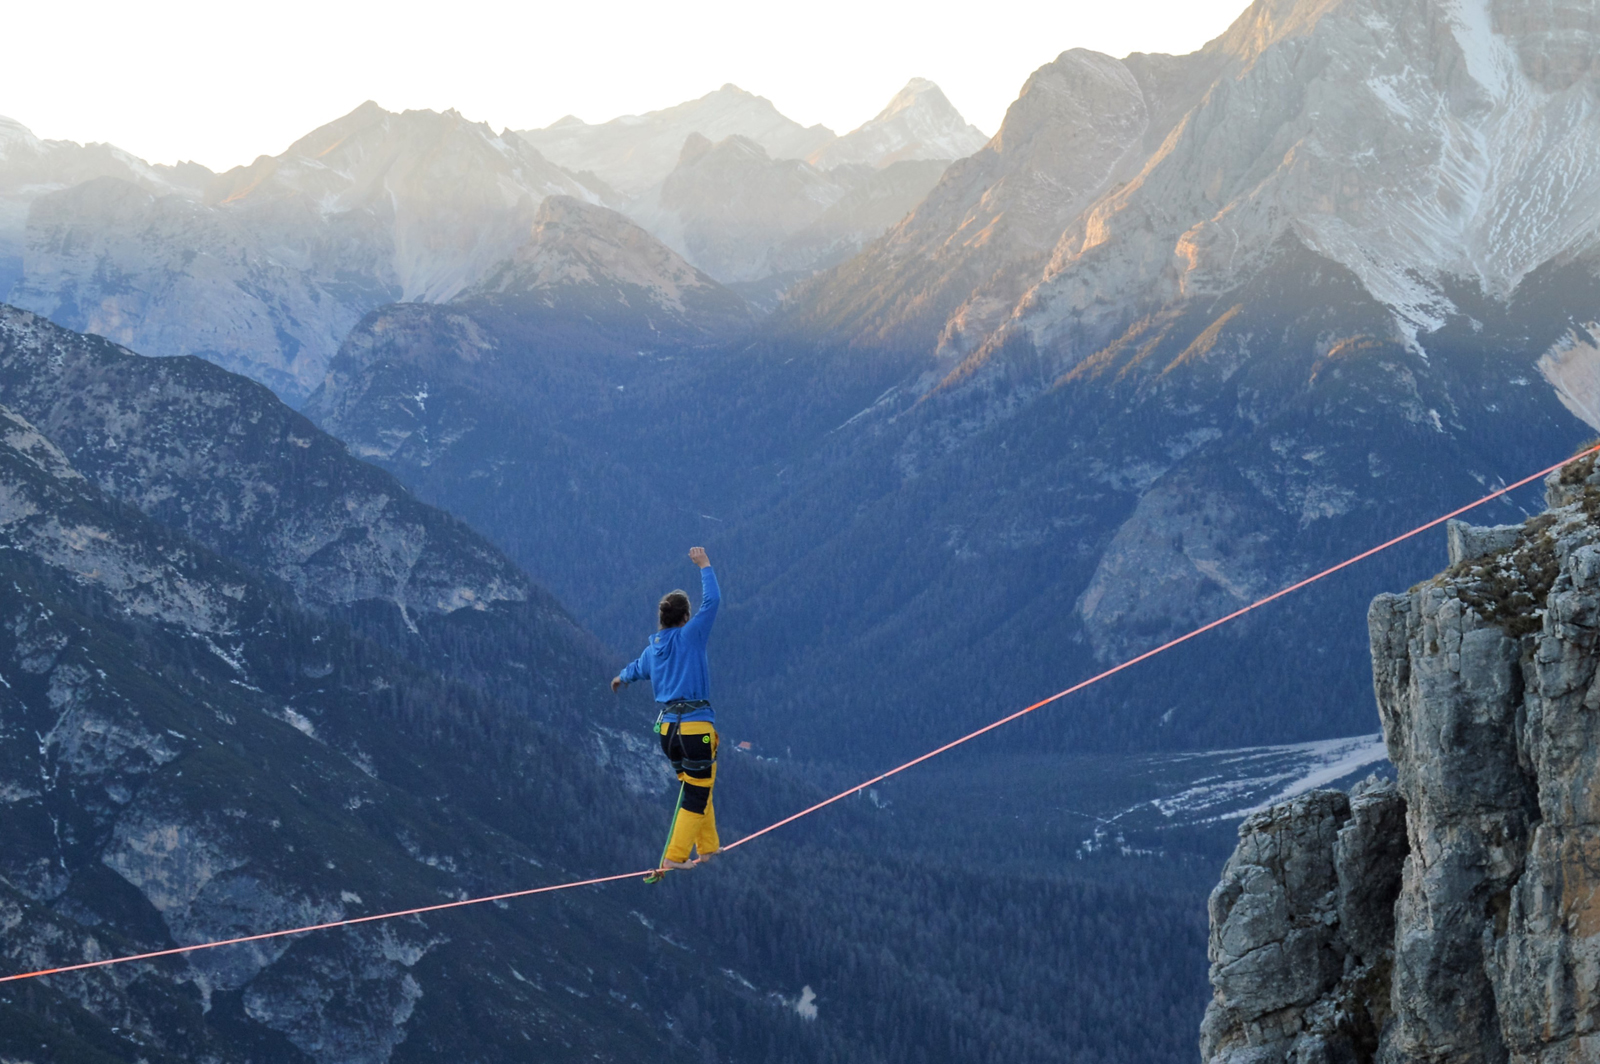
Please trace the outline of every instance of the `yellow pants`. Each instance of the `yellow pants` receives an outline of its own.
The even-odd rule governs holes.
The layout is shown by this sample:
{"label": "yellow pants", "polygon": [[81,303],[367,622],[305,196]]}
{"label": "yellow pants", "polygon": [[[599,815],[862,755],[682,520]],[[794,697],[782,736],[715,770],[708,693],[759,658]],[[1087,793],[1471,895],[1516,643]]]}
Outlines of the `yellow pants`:
{"label": "yellow pants", "polygon": [[708,722],[687,722],[667,725],[661,737],[663,751],[673,763],[682,786],[664,856],[665,860],[683,862],[688,860],[692,848],[705,857],[721,848],[716,828],[712,794],[716,773],[716,758],[719,741],[714,725]]}

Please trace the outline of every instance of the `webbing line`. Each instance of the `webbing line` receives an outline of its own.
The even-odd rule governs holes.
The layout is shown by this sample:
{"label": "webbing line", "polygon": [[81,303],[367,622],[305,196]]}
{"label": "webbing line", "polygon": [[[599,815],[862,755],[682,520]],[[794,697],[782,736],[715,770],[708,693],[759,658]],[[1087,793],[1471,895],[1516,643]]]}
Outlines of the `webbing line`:
{"label": "webbing line", "polygon": [[[909,769],[1253,611],[1546,476],[1575,461],[1600,452],[1600,443],[1506,486],[1228,614],[1092,676],[1068,688],[984,726],[727,845],[724,850],[736,848],[853,795]],[[642,870],[406,909],[125,956],[102,959],[0,977],[2,983],[152,959],[457,908],[618,881],[647,875],[656,869]]]}

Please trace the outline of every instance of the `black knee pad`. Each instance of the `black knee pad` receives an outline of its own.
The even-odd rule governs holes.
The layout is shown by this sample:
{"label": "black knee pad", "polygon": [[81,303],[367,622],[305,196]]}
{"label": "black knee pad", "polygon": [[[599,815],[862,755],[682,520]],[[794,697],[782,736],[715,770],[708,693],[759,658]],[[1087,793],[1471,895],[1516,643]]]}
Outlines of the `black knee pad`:
{"label": "black knee pad", "polygon": [[683,784],[680,808],[686,812],[703,815],[709,803],[712,787],[703,787],[687,784]]}

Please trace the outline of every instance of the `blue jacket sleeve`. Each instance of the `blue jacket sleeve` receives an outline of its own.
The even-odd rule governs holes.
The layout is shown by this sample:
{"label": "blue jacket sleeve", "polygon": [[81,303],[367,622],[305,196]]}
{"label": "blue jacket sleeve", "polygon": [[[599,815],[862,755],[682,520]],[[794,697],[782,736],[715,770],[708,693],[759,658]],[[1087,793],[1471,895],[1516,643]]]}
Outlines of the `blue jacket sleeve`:
{"label": "blue jacket sleeve", "polygon": [[618,675],[626,683],[633,683],[643,679],[650,678],[650,660],[652,656],[650,652],[651,647],[647,646],[645,651],[641,653],[640,657],[626,665]]}
{"label": "blue jacket sleeve", "polygon": [[684,632],[685,636],[702,645],[707,641],[721,601],[719,588],[715,574],[711,566],[707,566],[701,569],[702,590],[700,608],[685,626]]}

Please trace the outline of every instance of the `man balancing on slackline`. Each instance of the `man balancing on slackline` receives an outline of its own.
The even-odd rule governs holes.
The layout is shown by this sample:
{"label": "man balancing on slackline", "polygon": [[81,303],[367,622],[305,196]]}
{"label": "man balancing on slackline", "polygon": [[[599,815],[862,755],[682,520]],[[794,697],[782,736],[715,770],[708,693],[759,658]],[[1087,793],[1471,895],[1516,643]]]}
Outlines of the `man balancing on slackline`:
{"label": "man balancing on slackline", "polygon": [[[699,613],[692,613],[686,592],[677,589],[665,595],[658,604],[659,629],[637,660],[628,664],[610,683],[614,693],[627,684],[649,678],[660,709],[655,727],[663,749],[681,783],[677,806],[659,867],[646,878],[646,883],[660,882],[667,869],[689,869],[717,854],[719,847],[712,802],[718,744],[714,714],[709,699],[708,639],[720,602],[718,584],[704,548],[691,548],[689,558],[701,571],[702,592]],[[690,861],[691,848],[698,850],[698,860]]]}

